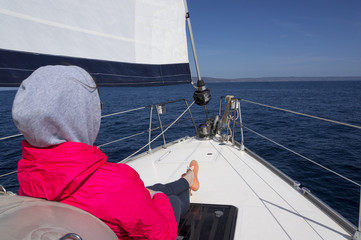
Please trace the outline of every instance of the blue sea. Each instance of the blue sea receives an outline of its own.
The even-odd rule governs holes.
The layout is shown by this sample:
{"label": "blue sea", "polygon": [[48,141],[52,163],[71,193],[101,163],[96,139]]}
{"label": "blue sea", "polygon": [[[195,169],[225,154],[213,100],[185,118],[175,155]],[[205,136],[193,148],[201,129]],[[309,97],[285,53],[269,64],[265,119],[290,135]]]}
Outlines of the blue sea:
{"label": "blue sea", "polygon": [[[279,111],[248,103],[243,101],[241,105],[243,122],[246,127],[251,129],[357,182],[361,184],[361,130]],[[213,98],[207,108],[210,117],[218,114],[219,96],[231,95],[240,98],[338,121],[361,126],[361,81],[325,81],[321,82],[266,82],[244,83],[208,83]],[[100,93],[103,104],[103,115],[146,106],[146,108],[116,116],[103,118],[100,132],[95,144],[99,145],[129,136],[135,133],[143,133],[136,137],[104,146],[102,150],[108,155],[109,161],[117,162],[127,157],[147,143],[150,114],[150,105],[184,98],[190,105],[194,89],[191,85],[176,85],[178,86],[129,88],[105,87],[100,87]],[[295,180],[299,182],[330,206],[356,225],[358,220],[360,195],[360,188],[295,155],[245,129],[245,145],[250,149],[268,161]],[[14,139],[0,141],[0,175],[16,170],[17,162],[21,157],[21,145],[22,136]],[[0,110],[1,115],[0,124],[0,138],[19,133],[11,120],[11,110],[12,102],[16,93],[15,89],[0,89],[0,96],[1,101]],[[181,119],[183,121],[167,131],[164,140],[168,142],[186,135],[193,136],[195,131],[192,121],[188,120],[190,113],[186,113]],[[185,104],[181,101],[167,105],[165,114],[161,115],[162,124],[166,125],[172,122],[175,118],[172,114],[178,115],[183,112]],[[0,183],[8,190],[17,192],[18,186],[16,173],[0,178]],[[197,126],[205,120],[204,108],[193,104],[191,111]],[[152,128],[159,126],[158,120],[153,109]],[[163,143],[162,138],[152,144],[152,148]],[[240,142],[240,133],[236,128],[236,137]],[[153,130],[152,137],[158,134],[160,130]]]}

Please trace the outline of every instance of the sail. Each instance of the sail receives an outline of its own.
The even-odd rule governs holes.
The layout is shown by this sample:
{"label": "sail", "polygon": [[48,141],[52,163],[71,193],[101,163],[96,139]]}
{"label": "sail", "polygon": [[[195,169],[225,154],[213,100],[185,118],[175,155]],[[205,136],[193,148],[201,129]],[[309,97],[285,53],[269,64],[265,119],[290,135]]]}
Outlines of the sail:
{"label": "sail", "polygon": [[84,1],[64,0],[60,1],[52,0],[0,0],[0,85],[4,86],[19,83],[36,69],[42,65],[67,64],[81,66],[92,74],[101,85],[133,86],[179,84],[191,81],[188,56],[185,20],[185,9],[183,0],[90,0]]}

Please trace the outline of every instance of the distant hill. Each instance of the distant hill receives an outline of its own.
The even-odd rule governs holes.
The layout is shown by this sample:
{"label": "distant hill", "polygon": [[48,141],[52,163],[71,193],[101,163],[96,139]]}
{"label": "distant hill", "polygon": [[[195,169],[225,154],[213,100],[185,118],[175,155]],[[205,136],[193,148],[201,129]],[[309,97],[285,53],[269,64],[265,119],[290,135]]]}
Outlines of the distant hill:
{"label": "distant hill", "polygon": [[[336,77],[332,76],[328,77],[296,77],[290,76],[292,77],[271,77],[249,78],[241,78],[231,79],[221,78],[203,77],[204,81],[209,83],[216,82],[278,82],[299,81],[361,81],[361,76],[354,76]],[[193,78],[195,81],[196,83],[196,78]]]}
{"label": "distant hill", "polygon": [[[307,81],[361,81],[361,76],[333,77],[335,76],[325,77],[296,77],[290,76],[292,77],[272,77],[250,78],[239,78],[233,79],[223,78],[203,77],[203,80],[207,83],[231,82],[274,82]],[[10,78],[12,77],[7,78],[5,82],[2,78],[0,81],[0,87],[18,87],[23,79],[24,79],[28,76],[22,76],[15,79]],[[97,79],[98,86],[111,86],[108,84],[103,84],[102,80]],[[193,81],[196,82],[197,78],[193,76]],[[24,74],[30,74],[24,72]],[[114,86],[118,86],[115,83]]]}

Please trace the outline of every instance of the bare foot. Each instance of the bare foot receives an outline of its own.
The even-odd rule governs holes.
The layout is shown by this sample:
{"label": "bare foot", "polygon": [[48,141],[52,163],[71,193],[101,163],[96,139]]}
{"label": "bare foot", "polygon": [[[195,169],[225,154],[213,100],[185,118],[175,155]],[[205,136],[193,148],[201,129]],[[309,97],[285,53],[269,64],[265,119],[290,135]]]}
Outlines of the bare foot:
{"label": "bare foot", "polygon": [[198,172],[199,168],[198,163],[196,160],[192,160],[190,164],[190,167],[189,168],[193,171],[194,175],[194,179],[193,183],[190,188],[191,190],[196,191],[198,190],[200,185],[198,179]]}

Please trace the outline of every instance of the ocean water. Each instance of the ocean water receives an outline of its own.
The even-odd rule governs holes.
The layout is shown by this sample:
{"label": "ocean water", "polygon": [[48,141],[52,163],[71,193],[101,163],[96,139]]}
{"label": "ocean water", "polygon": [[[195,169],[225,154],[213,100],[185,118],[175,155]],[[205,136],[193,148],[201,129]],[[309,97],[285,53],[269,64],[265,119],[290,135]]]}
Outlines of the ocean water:
{"label": "ocean water", "polygon": [[[242,109],[242,118],[245,126],[361,184],[361,130],[279,111],[248,103],[243,101],[241,105]],[[361,126],[361,81],[330,81],[328,82],[274,82],[252,83],[211,83],[206,85],[211,89],[213,99],[207,107],[209,116],[218,115],[219,96],[232,95],[236,97],[308,114],[356,125]],[[191,104],[194,89],[189,85],[177,86],[129,88],[122,88],[100,87],[100,93],[103,104],[103,115],[146,106],[144,109],[102,119],[101,129],[95,144],[99,145],[129,136],[136,133],[141,135],[104,146],[101,148],[108,156],[109,161],[117,162],[127,157],[147,143],[150,114],[149,105],[185,98]],[[287,151],[245,129],[245,145],[295,180],[301,183],[322,200],[356,225],[358,220],[360,193],[360,188]],[[0,175],[16,170],[17,162],[21,157],[21,141],[23,137],[0,141]],[[19,133],[11,120],[11,106],[16,92],[12,89],[1,89],[0,94],[1,103],[0,108],[1,117],[0,122],[0,138]],[[164,139],[168,142],[181,137],[194,135],[195,129],[191,120],[187,120],[190,114],[186,113],[180,120],[184,120],[167,131]],[[166,125],[170,123],[183,111],[185,106],[184,101],[167,104],[166,114],[161,115],[162,124]],[[0,178],[0,183],[8,190],[16,192],[18,185],[16,173]],[[197,126],[205,120],[204,107],[193,105],[191,111]],[[158,126],[158,120],[153,109],[152,124],[153,129]],[[161,138],[152,144],[153,148],[163,143]],[[158,134],[160,130],[153,130],[152,137]],[[235,134],[240,141],[240,135],[238,130]]]}

